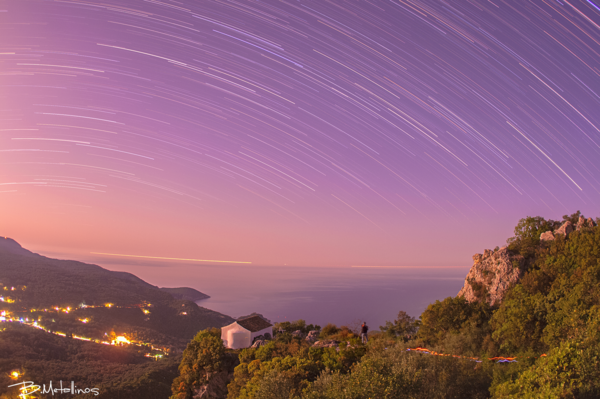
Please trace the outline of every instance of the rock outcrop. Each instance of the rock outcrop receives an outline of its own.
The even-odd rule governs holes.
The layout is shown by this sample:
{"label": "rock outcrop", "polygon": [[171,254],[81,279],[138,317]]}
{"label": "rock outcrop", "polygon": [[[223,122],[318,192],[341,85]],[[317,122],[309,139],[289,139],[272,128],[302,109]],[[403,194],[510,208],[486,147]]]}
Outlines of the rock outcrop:
{"label": "rock outcrop", "polygon": [[312,343],[318,340],[319,332],[315,330],[311,330],[308,334],[306,338],[305,338],[308,342]]}
{"label": "rock outcrop", "polygon": [[494,251],[486,249],[483,254],[477,254],[473,256],[474,263],[469,272],[465,280],[464,286],[457,295],[462,296],[469,302],[482,301],[484,300],[491,305],[499,304],[503,299],[508,289],[516,283],[522,276],[524,272],[524,258],[519,255],[511,255],[506,247]]}
{"label": "rock outcrop", "polygon": [[597,225],[596,224],[592,218],[584,219],[583,216],[580,216],[577,224],[576,225],[576,231],[580,231],[583,228],[590,227],[588,228],[592,228]]}
{"label": "rock outcrop", "polygon": [[560,234],[565,236],[566,238],[573,230],[573,224],[569,221],[567,221],[563,223],[560,228],[554,231],[554,235]]}
{"label": "rock outcrop", "polygon": [[265,345],[266,343],[266,341],[264,340],[259,340],[261,339],[257,340],[252,344],[251,348],[258,348]]}
{"label": "rock outcrop", "polygon": [[540,241],[551,241],[555,239],[554,235],[552,231],[549,231],[542,233],[540,237]]}
{"label": "rock outcrop", "polygon": [[[542,233],[539,240],[543,242],[547,241],[551,241],[555,239],[557,235],[563,235],[566,237],[574,231],[573,225],[571,221],[566,221],[557,229],[553,232],[549,231]],[[593,221],[590,217],[587,221],[581,215],[576,225],[575,230],[578,231],[587,226],[591,227],[595,226]]]}
{"label": "rock outcrop", "polygon": [[[469,302],[478,302],[485,301],[491,305],[498,305],[504,298],[509,289],[519,281],[526,269],[525,260],[522,255],[514,255],[509,252],[507,246],[493,251],[486,248],[483,254],[474,254],[473,259],[474,263],[465,279],[464,287],[459,291],[458,296],[462,296]],[[567,238],[572,232],[594,228],[597,224],[592,218],[586,218],[580,216],[575,224],[569,220],[565,221],[554,231],[546,231],[540,235],[540,243],[556,240],[559,235]],[[559,222],[551,221],[550,225],[558,226]]]}
{"label": "rock outcrop", "polygon": [[192,396],[193,399],[219,399],[227,397],[227,386],[234,374],[226,371],[219,371],[221,372],[210,373],[208,376],[208,383],[200,386],[193,391]]}
{"label": "rock outcrop", "polygon": [[323,341],[318,341],[313,344],[313,347],[320,348],[327,348],[338,347],[340,342],[341,341],[331,340],[321,340]]}

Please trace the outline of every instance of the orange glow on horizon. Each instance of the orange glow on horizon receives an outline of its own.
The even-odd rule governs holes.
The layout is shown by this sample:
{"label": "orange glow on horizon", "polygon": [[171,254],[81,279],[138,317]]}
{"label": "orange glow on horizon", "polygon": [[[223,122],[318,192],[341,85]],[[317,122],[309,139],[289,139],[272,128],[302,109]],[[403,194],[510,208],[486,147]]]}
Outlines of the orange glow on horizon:
{"label": "orange glow on horizon", "polygon": [[460,268],[467,269],[471,267],[469,266],[387,266],[381,265],[383,266],[376,266],[378,265],[370,266],[354,265],[349,267],[354,268],[413,268],[417,269],[428,268]]}
{"label": "orange glow on horizon", "polygon": [[95,254],[113,256],[127,257],[142,258],[152,259],[171,260],[189,261],[202,262],[210,262],[227,263],[250,264],[253,262],[243,261],[239,261],[217,260],[212,260],[190,259],[181,258],[161,257],[147,256],[137,255],[115,254],[106,253],[90,252],[91,254]]}

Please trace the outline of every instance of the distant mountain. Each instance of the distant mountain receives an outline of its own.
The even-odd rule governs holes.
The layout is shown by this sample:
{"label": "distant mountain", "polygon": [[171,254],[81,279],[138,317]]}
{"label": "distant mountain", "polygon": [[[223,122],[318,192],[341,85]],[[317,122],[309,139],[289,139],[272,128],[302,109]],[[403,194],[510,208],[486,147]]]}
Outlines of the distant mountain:
{"label": "distant mountain", "polygon": [[196,290],[192,288],[186,287],[173,288],[161,287],[160,290],[168,293],[172,295],[175,299],[179,299],[193,301],[198,301],[198,300],[210,298],[210,296]]}
{"label": "distant mountain", "polygon": [[159,288],[147,283],[131,273],[107,270],[97,265],[83,263],[76,261],[52,259],[34,253],[25,249],[13,239],[0,236],[0,283],[7,285],[28,285],[27,296],[22,300],[27,304],[43,307],[60,305],[64,303],[77,304],[84,302],[88,305],[94,305],[103,304],[108,302],[117,305],[126,305],[137,304],[143,301],[160,303],[174,299],[182,299],[191,300],[190,297],[208,298],[208,296],[192,288]]}
{"label": "distant mountain", "polygon": [[0,253],[28,256],[41,256],[34,253],[23,248],[21,245],[11,238],[5,237],[0,237]]}

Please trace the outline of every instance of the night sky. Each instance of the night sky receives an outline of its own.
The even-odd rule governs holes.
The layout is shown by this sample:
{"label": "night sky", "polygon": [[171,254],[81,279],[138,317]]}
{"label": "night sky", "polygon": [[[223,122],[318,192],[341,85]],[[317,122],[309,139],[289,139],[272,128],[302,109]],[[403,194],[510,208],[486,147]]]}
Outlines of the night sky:
{"label": "night sky", "polygon": [[579,210],[587,216],[600,216],[600,0],[364,1],[323,0],[67,1],[8,0],[0,7],[0,231],[34,250],[86,255],[99,261],[113,258],[97,253],[247,262],[263,265],[349,266],[354,265],[471,265],[471,254],[503,244],[520,218],[539,215],[556,219]]}

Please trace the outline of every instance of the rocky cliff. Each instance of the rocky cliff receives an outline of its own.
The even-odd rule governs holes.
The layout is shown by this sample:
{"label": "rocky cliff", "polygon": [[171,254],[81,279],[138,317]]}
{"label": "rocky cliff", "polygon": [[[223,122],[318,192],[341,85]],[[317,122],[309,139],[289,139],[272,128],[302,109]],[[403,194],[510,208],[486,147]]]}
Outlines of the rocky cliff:
{"label": "rocky cliff", "polygon": [[486,300],[490,305],[499,304],[510,287],[520,279],[524,272],[524,260],[522,256],[518,255],[511,255],[506,246],[495,250],[486,249],[483,254],[474,254],[473,259],[474,263],[465,279],[464,287],[459,291],[458,296],[462,296],[470,302]]}
{"label": "rocky cliff", "polygon": [[[489,305],[498,305],[503,299],[510,287],[517,283],[524,273],[525,265],[524,257],[511,254],[506,247],[493,250],[486,249],[483,254],[474,254],[473,259],[474,263],[465,279],[465,283],[457,296],[462,296],[470,302],[481,301],[485,300]],[[574,231],[580,231],[581,229],[594,227],[596,223],[590,218],[586,219],[581,216],[575,225],[570,221],[563,222],[559,228],[542,233],[540,237],[541,242],[554,240],[559,234],[566,237]]]}

